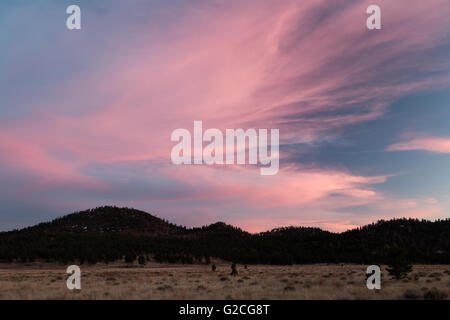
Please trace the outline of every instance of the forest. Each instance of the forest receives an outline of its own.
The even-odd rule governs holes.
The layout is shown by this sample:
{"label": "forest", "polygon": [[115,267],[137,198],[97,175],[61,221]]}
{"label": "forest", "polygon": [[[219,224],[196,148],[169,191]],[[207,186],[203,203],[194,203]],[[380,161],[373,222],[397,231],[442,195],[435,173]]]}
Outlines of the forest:
{"label": "forest", "polygon": [[170,223],[145,212],[133,209],[107,206],[70,214],[52,221],[19,230],[0,233],[0,261],[25,263],[40,260],[50,262],[89,264],[122,261],[129,263],[137,261],[142,264],[149,260],[173,263],[202,263],[209,264],[212,258],[243,264],[269,264],[282,265],[316,263],[347,263],[380,264],[384,263],[393,247],[400,248],[411,263],[438,264],[450,264],[450,219],[432,221],[413,219],[395,219],[387,221],[380,221],[355,229],[340,233],[333,233],[316,228],[296,227],[277,228],[266,232],[251,234],[233,226],[220,222],[207,226],[196,228],[188,228]]}

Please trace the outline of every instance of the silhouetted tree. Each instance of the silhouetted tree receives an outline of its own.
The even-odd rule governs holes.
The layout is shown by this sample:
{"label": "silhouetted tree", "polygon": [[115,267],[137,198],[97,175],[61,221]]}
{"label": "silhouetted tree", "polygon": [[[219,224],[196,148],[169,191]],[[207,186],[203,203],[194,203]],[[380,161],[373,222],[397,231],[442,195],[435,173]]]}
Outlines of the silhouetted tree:
{"label": "silhouetted tree", "polygon": [[138,259],[138,263],[141,265],[145,265],[146,264],[146,260],[144,256],[143,255],[139,255]]}
{"label": "silhouetted tree", "polygon": [[232,263],[231,267],[231,271],[230,275],[234,276],[238,275],[238,273],[236,267],[236,263]]}
{"label": "silhouetted tree", "polygon": [[133,253],[129,253],[125,255],[125,262],[128,263],[133,263],[136,259],[136,255]]}
{"label": "silhouetted tree", "polygon": [[387,260],[388,266],[387,270],[391,276],[398,280],[403,278],[407,276],[412,270],[412,266],[408,262],[404,249],[401,248],[395,244],[391,248],[389,252]]}

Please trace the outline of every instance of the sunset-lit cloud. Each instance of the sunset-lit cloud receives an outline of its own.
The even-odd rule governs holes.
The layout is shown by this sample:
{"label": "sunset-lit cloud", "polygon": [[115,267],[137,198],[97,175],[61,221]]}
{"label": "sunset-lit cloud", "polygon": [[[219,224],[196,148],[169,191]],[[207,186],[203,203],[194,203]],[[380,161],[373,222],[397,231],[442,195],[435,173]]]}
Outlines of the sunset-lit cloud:
{"label": "sunset-lit cloud", "polygon": [[[344,133],[366,124],[388,119],[393,103],[409,95],[450,89],[449,47],[450,7],[448,0],[430,0],[412,4],[408,1],[377,1],[383,11],[383,30],[369,31],[365,26],[367,2],[354,0],[326,1],[199,1],[194,4],[180,0],[173,3],[134,0],[126,7],[121,0],[102,4],[80,1],[84,22],[81,32],[69,32],[54,21],[64,6],[50,1],[24,6],[8,5],[8,12],[0,9],[0,17],[9,31],[20,43],[5,38],[4,50],[0,54],[0,168],[0,189],[6,192],[0,199],[9,205],[0,212],[0,228],[3,217],[24,214],[17,202],[22,201],[41,212],[49,210],[49,215],[36,217],[33,222],[87,207],[106,204],[133,206],[190,226],[224,220],[255,232],[287,224],[318,226],[331,230],[339,231],[382,218],[403,216],[437,218],[445,216],[446,205],[430,194],[398,195],[383,189],[397,172],[383,171],[383,162],[362,172],[331,157],[326,164],[313,159],[306,164],[303,157],[311,154],[311,148],[324,145],[340,146],[350,144]],[[178,128],[193,129],[193,120],[202,120],[205,128],[280,128],[280,172],[272,177],[262,177],[255,166],[174,166],[170,160],[172,131]],[[384,146],[377,151],[394,156],[390,151],[425,150],[437,153],[450,153],[450,140],[431,136],[413,137]],[[32,19],[36,27],[20,25],[20,21]],[[357,152],[367,152],[362,144]],[[380,127],[376,133],[387,130]]]}
{"label": "sunset-lit cloud", "polygon": [[446,138],[426,136],[421,136],[423,137],[418,137],[402,142],[397,143],[392,145],[387,148],[387,151],[405,151],[418,150],[427,151],[435,153],[439,153],[450,154],[450,138]]}

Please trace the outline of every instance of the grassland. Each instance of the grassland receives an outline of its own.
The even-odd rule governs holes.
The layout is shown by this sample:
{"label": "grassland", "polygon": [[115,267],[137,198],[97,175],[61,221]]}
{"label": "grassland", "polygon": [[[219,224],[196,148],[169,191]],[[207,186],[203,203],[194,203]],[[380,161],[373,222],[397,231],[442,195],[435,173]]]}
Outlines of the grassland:
{"label": "grassland", "polygon": [[250,265],[247,269],[240,265],[237,267],[239,275],[230,277],[230,263],[217,263],[217,269],[214,273],[209,265],[176,265],[148,264],[144,267],[126,265],[122,264],[82,266],[81,290],[69,291],[66,286],[66,266],[35,263],[30,265],[8,264],[0,264],[0,299],[450,299],[450,265],[414,265],[413,270],[405,280],[392,280],[382,265],[382,290],[367,290],[365,271],[367,266],[350,264],[277,266],[257,265]]}

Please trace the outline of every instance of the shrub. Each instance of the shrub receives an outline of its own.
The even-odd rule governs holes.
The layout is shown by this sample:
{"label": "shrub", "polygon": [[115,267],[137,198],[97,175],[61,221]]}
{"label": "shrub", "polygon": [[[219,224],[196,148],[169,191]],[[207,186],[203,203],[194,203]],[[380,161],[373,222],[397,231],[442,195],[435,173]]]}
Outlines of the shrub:
{"label": "shrub", "polygon": [[409,289],[405,291],[403,297],[408,300],[416,300],[421,298],[421,295],[416,292],[412,290]]}
{"label": "shrub", "polygon": [[444,300],[447,298],[448,294],[435,288],[431,288],[433,289],[427,291],[424,295],[423,298],[426,300]]}
{"label": "shrub", "polygon": [[284,289],[284,291],[293,291],[296,289],[292,286],[286,286]]}
{"label": "shrub", "polygon": [[438,272],[434,272],[430,274],[429,277],[432,278],[439,278],[443,276],[443,274]]}
{"label": "shrub", "polygon": [[216,270],[216,265],[214,264],[212,264],[211,268],[214,273]]}

